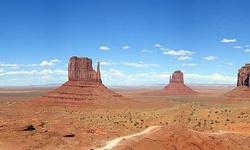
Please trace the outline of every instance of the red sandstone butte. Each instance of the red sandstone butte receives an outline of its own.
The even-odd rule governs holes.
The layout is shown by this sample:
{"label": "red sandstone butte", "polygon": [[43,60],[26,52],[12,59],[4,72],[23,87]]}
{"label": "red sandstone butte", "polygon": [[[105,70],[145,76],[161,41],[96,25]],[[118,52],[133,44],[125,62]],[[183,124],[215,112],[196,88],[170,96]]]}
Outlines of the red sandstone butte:
{"label": "red sandstone butte", "polygon": [[92,64],[92,60],[86,57],[83,57],[79,58],[75,56],[74,56],[70,58],[68,65],[68,81],[82,81],[93,82],[97,82],[102,83],[100,71],[100,65],[98,61],[97,65],[97,72],[93,69]]}
{"label": "red sandstone butte", "polygon": [[195,95],[199,93],[193,90],[189,87],[184,84],[184,82],[183,73],[179,70],[178,70],[174,72],[170,78],[169,84],[167,86],[166,85],[162,91],[163,95],[177,95],[175,96],[180,95]]}
{"label": "red sandstone butte", "polygon": [[141,93],[143,94],[153,96],[174,96],[191,95],[196,95],[199,93],[195,91],[191,89],[191,88],[184,84],[184,81],[183,74],[180,70],[176,70],[170,77],[169,84],[167,85],[161,90],[150,92]]}
{"label": "red sandstone butte", "polygon": [[97,71],[94,70],[92,66],[92,60],[86,57],[83,57],[79,58],[75,56],[74,56],[70,58],[68,65],[68,81],[61,86],[54,90],[49,92],[44,96],[41,98],[57,101],[56,103],[59,103],[58,100],[75,101],[81,101],[86,103],[87,104],[91,103],[92,104],[104,104],[121,103],[122,101],[126,99],[121,95],[108,89],[107,87],[102,84],[100,69],[100,64],[98,61],[97,66]]}
{"label": "red sandstone butte", "polygon": [[225,96],[233,98],[250,98],[250,78],[249,80],[250,74],[250,63],[245,64],[242,68],[241,67],[238,71],[237,87],[234,89],[226,93]]}
{"label": "red sandstone butte", "polygon": [[237,87],[240,86],[245,86],[249,87],[250,86],[250,82],[249,78],[250,74],[250,63],[247,63],[249,64],[246,64],[240,69],[238,71]]}

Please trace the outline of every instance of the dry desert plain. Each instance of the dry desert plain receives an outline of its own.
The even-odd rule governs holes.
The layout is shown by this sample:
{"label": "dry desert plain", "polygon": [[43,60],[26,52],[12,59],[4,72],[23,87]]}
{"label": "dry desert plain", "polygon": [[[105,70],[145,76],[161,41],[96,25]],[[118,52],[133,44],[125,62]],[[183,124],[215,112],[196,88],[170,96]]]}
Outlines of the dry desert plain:
{"label": "dry desert plain", "polygon": [[226,97],[224,94],[236,87],[233,86],[221,85],[194,85],[189,87],[200,93],[198,95],[188,96],[150,96],[142,93],[161,89],[165,86],[157,86],[133,87],[110,87],[110,89],[120,94],[125,98],[125,102],[118,103],[113,100],[107,104],[93,105],[85,101],[47,100],[41,96],[53,89],[49,88],[0,88],[0,150],[36,149],[40,150],[47,149],[75,149],[88,150],[101,148],[105,146],[108,142],[121,137],[139,133],[153,126],[161,126],[146,133],[128,138],[124,138],[116,145],[111,149],[118,150],[185,150],[209,150],[213,149],[240,150],[250,150],[250,98]]}

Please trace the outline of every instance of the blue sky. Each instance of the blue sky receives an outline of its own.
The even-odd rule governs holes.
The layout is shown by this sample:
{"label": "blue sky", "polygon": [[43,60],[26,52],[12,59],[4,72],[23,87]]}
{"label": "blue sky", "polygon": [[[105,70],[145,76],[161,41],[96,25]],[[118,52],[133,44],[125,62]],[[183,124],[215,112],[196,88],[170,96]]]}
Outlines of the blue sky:
{"label": "blue sky", "polygon": [[37,85],[55,83],[64,83],[67,79],[67,64],[70,56],[88,57],[93,60],[94,68],[96,62],[101,62],[101,72],[103,83],[107,85],[131,85],[164,84],[169,83],[169,76],[176,70],[184,71],[185,83],[217,84],[236,84],[237,70],[245,64],[250,62],[250,15],[249,10],[250,0],[150,0],[146,1],[142,0],[50,0],[0,0],[0,86]]}

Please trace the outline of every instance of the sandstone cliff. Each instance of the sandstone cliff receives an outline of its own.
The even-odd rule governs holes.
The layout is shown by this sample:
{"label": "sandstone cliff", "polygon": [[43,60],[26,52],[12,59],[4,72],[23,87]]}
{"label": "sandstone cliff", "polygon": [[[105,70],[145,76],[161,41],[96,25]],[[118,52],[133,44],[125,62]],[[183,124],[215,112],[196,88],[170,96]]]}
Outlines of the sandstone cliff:
{"label": "sandstone cliff", "polygon": [[247,63],[249,64],[246,64],[240,69],[238,71],[237,87],[240,86],[245,86],[249,87],[250,86],[250,82],[249,78],[250,74],[250,63]]}
{"label": "sandstone cliff", "polygon": [[100,69],[100,65],[98,61],[97,66],[97,71],[95,71],[92,67],[92,60],[86,57],[83,57],[79,58],[75,56],[74,56],[70,58],[68,65],[68,80],[71,81],[80,81],[93,82],[97,82],[102,83],[101,78]]}
{"label": "sandstone cliff", "polygon": [[68,65],[68,81],[61,86],[54,90],[49,92],[44,96],[43,95],[43,99],[49,99],[50,101],[54,100],[57,104],[59,101],[57,100],[71,101],[69,102],[75,101],[79,101],[83,102],[87,104],[99,104],[97,105],[104,104],[121,103],[125,102],[123,96],[117,93],[110,90],[104,85],[102,83],[100,71],[100,65],[101,64],[97,63],[97,71],[95,71],[92,67],[92,60],[86,57],[83,57],[79,58],[75,56],[74,56],[70,58]]}

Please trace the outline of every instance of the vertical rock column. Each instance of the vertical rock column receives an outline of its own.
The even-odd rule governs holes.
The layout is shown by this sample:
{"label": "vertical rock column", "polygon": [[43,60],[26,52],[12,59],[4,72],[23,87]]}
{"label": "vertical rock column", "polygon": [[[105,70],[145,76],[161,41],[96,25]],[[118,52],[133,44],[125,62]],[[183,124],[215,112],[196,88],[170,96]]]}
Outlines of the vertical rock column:
{"label": "vertical rock column", "polygon": [[70,58],[68,65],[68,80],[71,81],[80,81],[93,82],[97,82],[102,83],[101,79],[100,70],[100,65],[98,61],[97,66],[97,72],[93,69],[92,64],[92,60],[86,57],[83,57],[79,58],[75,56],[74,56]]}
{"label": "vertical rock column", "polygon": [[250,78],[249,80],[250,76],[250,64],[248,64],[250,63],[246,64],[240,69],[238,71],[237,88],[239,86],[248,86],[249,88],[250,84]]}
{"label": "vertical rock column", "polygon": [[183,74],[180,70],[175,71],[172,75],[172,78],[170,75],[170,83],[184,83]]}

